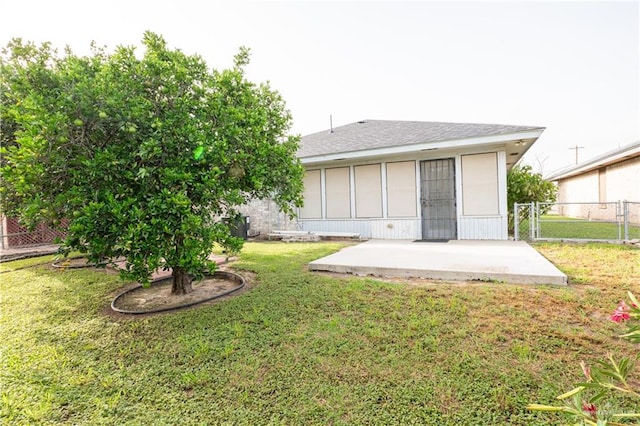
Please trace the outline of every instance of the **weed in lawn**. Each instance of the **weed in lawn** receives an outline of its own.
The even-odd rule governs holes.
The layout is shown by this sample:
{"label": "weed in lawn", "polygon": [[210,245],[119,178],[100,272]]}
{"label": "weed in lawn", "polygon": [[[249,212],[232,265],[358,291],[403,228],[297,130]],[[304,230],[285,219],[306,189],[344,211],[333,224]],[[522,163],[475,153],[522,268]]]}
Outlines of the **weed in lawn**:
{"label": "weed in lawn", "polygon": [[196,361],[206,358],[211,355],[214,351],[214,347],[210,343],[206,341],[197,341],[193,348],[193,355]]}
{"label": "weed in lawn", "polygon": [[519,360],[524,361],[529,361],[533,359],[533,353],[530,347],[524,342],[517,341],[513,342],[511,350],[517,356]]}
{"label": "weed in lawn", "polygon": [[181,377],[181,381],[182,387],[186,390],[192,390],[196,388],[205,386],[211,379],[210,375],[208,371],[194,371],[196,372],[188,371],[190,372],[183,373]]}

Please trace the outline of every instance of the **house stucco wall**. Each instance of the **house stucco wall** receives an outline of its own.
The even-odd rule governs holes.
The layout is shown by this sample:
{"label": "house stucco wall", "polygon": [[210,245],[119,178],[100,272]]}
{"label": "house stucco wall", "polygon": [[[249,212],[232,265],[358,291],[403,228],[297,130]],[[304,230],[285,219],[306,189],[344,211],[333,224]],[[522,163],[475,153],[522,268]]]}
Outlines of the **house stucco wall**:
{"label": "house stucco wall", "polygon": [[558,183],[558,201],[562,203],[591,202],[598,202],[598,171],[596,170],[581,175],[566,179],[560,180]]}
{"label": "house stucco wall", "polygon": [[[352,203],[350,217],[340,218],[331,218],[327,216],[326,171],[338,167],[336,164],[316,165],[307,168],[314,173],[320,172],[321,192],[316,201],[321,204],[322,218],[298,218],[299,229],[308,231],[345,232],[357,233],[364,238],[397,239],[422,239],[422,219],[421,192],[420,161],[445,158],[454,158],[455,163],[457,239],[482,239],[503,240],[508,238],[507,229],[506,178],[506,153],[501,150],[470,151],[442,152],[436,157],[424,156],[420,158],[395,157],[383,160],[373,160],[366,162],[340,163],[340,167],[349,167],[351,197],[343,197]],[[463,208],[464,191],[462,175],[464,173],[462,161],[463,155],[494,153],[492,161],[494,178],[490,179],[495,188],[485,190],[496,193],[498,197],[493,200],[495,208],[492,214],[478,214],[482,211],[475,211],[473,215],[464,215]],[[403,217],[393,217],[388,204],[391,199],[399,197],[389,197],[388,164],[398,165],[401,161],[404,164],[410,163],[415,170],[415,179],[414,196],[405,195],[400,198],[415,204],[415,208],[402,210],[414,213]],[[379,217],[358,217],[356,192],[359,186],[355,184],[356,175],[355,171],[362,165],[380,166],[375,169],[380,171],[381,210],[375,214]]]}
{"label": "house stucco wall", "polygon": [[606,175],[607,185],[607,201],[627,200],[640,202],[640,156],[635,158],[616,164],[607,167]]}
{"label": "house stucco wall", "polygon": [[[577,176],[571,179],[558,181],[558,203],[598,203],[598,170],[581,175]],[[559,204],[557,211],[560,216],[577,217],[590,217],[591,206],[583,204],[571,204],[567,205]]]}
{"label": "house stucco wall", "polygon": [[[358,233],[362,238],[387,239],[408,239],[417,240],[423,238],[421,178],[421,161],[453,159],[455,174],[455,215],[457,239],[472,240],[504,240],[508,238],[506,181],[507,155],[503,145],[494,145],[481,148],[447,149],[356,160],[335,160],[305,165],[309,184],[314,186],[305,191],[308,197],[312,197],[308,204],[311,208],[301,209],[298,219],[290,220],[281,213],[271,200],[254,200],[241,209],[242,214],[250,217],[250,236],[267,234],[276,230]],[[488,170],[488,176],[479,175],[471,180],[468,190],[464,186],[463,174],[470,158],[475,169],[468,169],[467,181],[470,173]],[[465,196],[465,190],[494,196],[474,199]],[[370,193],[363,201],[362,191],[377,191],[374,198]],[[375,200],[375,210],[366,203]],[[403,204],[390,206],[390,202]],[[468,205],[465,213],[465,200]],[[478,181],[484,182],[478,187]]]}
{"label": "house stucco wall", "polygon": [[569,205],[560,205],[557,210],[560,215],[598,220],[616,220],[616,209],[614,203],[626,200],[640,202],[640,156],[578,175],[558,180],[558,203],[598,203],[598,206],[577,204]]}

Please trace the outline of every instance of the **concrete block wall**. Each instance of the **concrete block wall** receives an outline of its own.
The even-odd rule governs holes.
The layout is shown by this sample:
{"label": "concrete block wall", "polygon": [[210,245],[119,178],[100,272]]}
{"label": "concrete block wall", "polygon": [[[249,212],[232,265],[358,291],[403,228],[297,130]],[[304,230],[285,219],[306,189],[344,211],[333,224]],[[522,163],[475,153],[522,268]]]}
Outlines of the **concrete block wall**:
{"label": "concrete block wall", "polygon": [[286,215],[280,211],[276,203],[270,199],[264,199],[262,200],[253,200],[240,208],[240,212],[245,216],[249,216],[250,220],[249,232],[249,236],[254,236],[259,232],[262,237],[275,230],[300,230],[297,219],[292,220]]}

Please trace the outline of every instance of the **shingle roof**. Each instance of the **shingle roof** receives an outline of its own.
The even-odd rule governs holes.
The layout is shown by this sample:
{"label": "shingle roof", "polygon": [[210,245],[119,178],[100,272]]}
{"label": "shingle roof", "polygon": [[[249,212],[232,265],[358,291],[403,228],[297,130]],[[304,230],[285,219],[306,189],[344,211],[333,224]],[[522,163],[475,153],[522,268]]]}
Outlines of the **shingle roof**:
{"label": "shingle roof", "polygon": [[334,128],[332,133],[328,130],[308,135],[303,137],[297,154],[299,158],[303,158],[329,154],[342,153],[423,143],[438,142],[484,136],[499,135],[545,128],[538,126],[523,126],[492,124],[435,122],[403,121],[376,120],[365,120]]}

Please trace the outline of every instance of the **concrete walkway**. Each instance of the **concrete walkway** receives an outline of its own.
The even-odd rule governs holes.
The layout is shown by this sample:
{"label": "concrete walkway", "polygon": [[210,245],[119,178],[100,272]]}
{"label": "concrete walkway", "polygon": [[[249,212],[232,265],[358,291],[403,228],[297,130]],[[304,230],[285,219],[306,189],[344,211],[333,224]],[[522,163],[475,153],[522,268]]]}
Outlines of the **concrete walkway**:
{"label": "concrete walkway", "polygon": [[44,245],[39,245],[23,247],[13,248],[0,248],[0,262],[5,261],[9,261],[23,258],[28,257],[40,256],[50,254],[56,254],[59,247],[60,246],[52,244],[48,244]]}
{"label": "concrete walkway", "polygon": [[544,284],[567,285],[567,276],[560,271],[550,262],[524,241],[481,241],[457,240],[444,243],[430,242],[416,242],[405,240],[371,240],[364,243],[346,248],[336,253],[314,261],[309,264],[310,270],[390,277],[413,277],[456,281],[487,280],[521,284]]}

